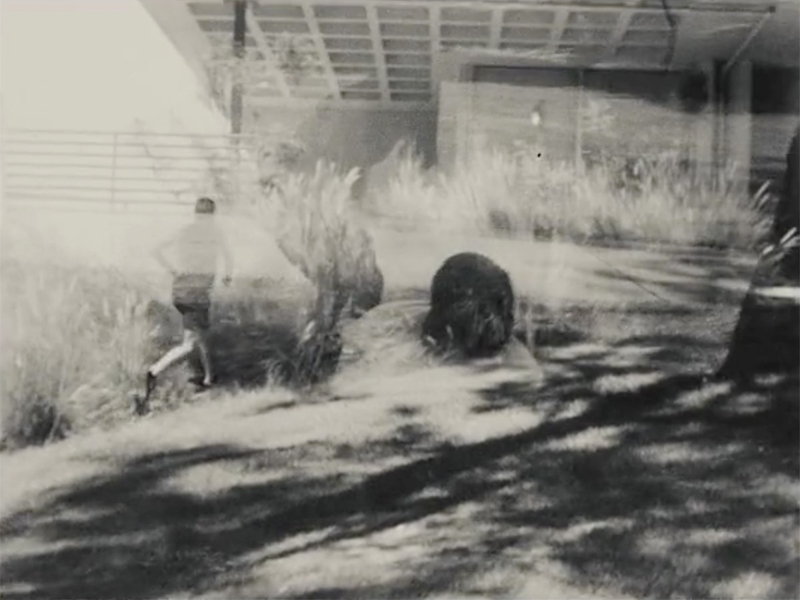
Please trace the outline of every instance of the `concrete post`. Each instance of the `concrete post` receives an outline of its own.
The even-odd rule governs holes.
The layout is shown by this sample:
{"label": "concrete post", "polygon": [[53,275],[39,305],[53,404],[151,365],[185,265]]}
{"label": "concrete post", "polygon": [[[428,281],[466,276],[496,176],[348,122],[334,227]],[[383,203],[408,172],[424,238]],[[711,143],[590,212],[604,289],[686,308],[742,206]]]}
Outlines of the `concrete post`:
{"label": "concrete post", "polygon": [[233,51],[235,65],[231,91],[231,105],[230,109],[232,141],[234,147],[231,168],[232,188],[231,192],[233,196],[230,200],[237,204],[241,199],[241,162],[240,149],[243,115],[243,80],[245,66],[246,34],[246,22],[247,0],[234,0],[234,12]]}
{"label": "concrete post", "polygon": [[727,90],[729,99],[728,108],[724,116],[724,157],[727,161],[734,162],[737,167],[737,177],[743,185],[748,186],[750,178],[751,150],[751,132],[752,64],[748,61],[742,61],[733,66],[728,73]]}
{"label": "concrete post", "polygon": [[244,61],[245,51],[246,21],[247,0],[235,0],[234,5],[233,53],[237,68],[232,87],[231,100],[231,126],[233,134],[240,134],[242,129],[243,101],[243,84],[241,80],[243,66],[240,62]]}
{"label": "concrete post", "polygon": [[715,167],[717,126],[717,106],[719,99],[716,90],[716,74],[713,62],[709,61],[700,66],[708,77],[709,101],[705,109],[694,117],[696,121],[694,129],[695,136],[696,166],[699,173],[706,174],[713,174]]}

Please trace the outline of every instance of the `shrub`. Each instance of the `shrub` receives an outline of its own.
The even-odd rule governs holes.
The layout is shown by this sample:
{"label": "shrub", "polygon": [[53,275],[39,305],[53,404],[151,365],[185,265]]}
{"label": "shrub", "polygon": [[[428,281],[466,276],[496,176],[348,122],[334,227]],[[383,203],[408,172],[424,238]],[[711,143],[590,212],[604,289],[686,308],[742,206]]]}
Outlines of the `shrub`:
{"label": "shrub", "polygon": [[[2,346],[0,350],[0,419],[3,447],[16,448],[62,438],[74,432],[130,419],[132,394],[141,393],[147,366],[181,338],[180,314],[169,304],[158,300],[149,281],[107,268],[31,264],[4,260],[2,264]],[[310,288],[274,280],[237,278],[231,289],[219,289],[212,307],[210,342],[216,376],[222,385],[236,387],[279,383],[291,379],[295,353],[305,324],[301,306],[311,295]],[[155,407],[178,406],[194,396],[188,382],[192,361],[164,374],[156,388]]]}
{"label": "shrub", "polygon": [[382,189],[372,191],[375,209],[389,217],[419,225],[433,223],[436,227],[476,233],[500,233],[548,239],[558,237],[582,243],[617,241],[725,248],[751,249],[763,239],[769,223],[762,208],[768,196],[764,188],[752,198],[737,184],[734,169],[725,169],[716,177],[702,177],[690,171],[678,157],[667,154],[648,160],[634,162],[604,158],[581,170],[570,165],[548,161],[530,149],[522,148],[512,151],[477,146],[448,173],[424,172],[421,159],[409,153],[404,156],[395,175]]}
{"label": "shrub", "polygon": [[344,175],[339,175],[335,166],[319,160],[312,174],[290,173],[277,185],[273,185],[263,199],[262,206],[267,228],[274,216],[278,224],[277,241],[284,254],[316,287],[316,299],[305,331],[296,353],[292,378],[299,382],[312,382],[320,380],[341,355],[341,341],[338,335],[338,324],[347,306],[356,315],[380,303],[383,287],[383,277],[378,267],[371,238],[358,222],[352,202],[352,187],[360,175],[355,169]]}
{"label": "shrub", "polygon": [[80,429],[90,424],[107,421],[127,412],[126,395],[137,388],[151,351],[146,316],[148,293],[146,285],[133,283],[112,270],[33,265],[4,261],[2,265],[2,304],[3,342],[0,354],[0,399],[2,403],[2,438],[4,446],[15,447],[62,437],[71,429]]}

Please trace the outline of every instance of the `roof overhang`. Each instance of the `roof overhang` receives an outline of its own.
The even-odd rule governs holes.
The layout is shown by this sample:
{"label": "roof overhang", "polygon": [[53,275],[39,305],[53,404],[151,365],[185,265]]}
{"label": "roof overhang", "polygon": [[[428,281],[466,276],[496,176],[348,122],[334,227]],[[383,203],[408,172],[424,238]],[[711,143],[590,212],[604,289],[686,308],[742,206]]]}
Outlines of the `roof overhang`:
{"label": "roof overhang", "polygon": [[[516,1],[396,0],[249,0],[247,11],[246,56],[256,74],[244,85],[247,104],[324,102],[331,104],[418,109],[433,102],[437,81],[451,77],[453,64],[476,62],[503,64],[541,64],[614,69],[681,69],[710,60],[748,60],[765,64],[797,67],[800,62],[800,0],[522,0]],[[201,79],[208,76],[209,66],[228,60],[232,48],[234,8],[232,0],[140,0]],[[276,41],[289,34],[314,65],[291,77],[281,68],[274,49]]]}

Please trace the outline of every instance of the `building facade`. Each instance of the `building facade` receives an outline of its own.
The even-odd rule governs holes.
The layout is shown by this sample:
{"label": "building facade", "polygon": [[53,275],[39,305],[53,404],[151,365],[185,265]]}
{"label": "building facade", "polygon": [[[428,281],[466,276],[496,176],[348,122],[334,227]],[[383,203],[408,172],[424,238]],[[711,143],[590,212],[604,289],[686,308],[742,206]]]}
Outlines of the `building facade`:
{"label": "building facade", "polygon": [[[735,162],[742,177],[756,184],[781,170],[789,140],[799,118],[798,85],[800,69],[800,0],[558,0],[476,1],[436,0],[246,0],[236,26],[236,0],[141,0],[199,76],[213,86],[215,66],[228,64],[237,30],[242,44],[241,61],[242,127],[245,131],[300,139],[313,156],[326,156],[344,167],[368,168],[382,160],[400,140],[412,141],[428,162],[447,167],[465,155],[476,141],[505,147],[535,146],[552,160],[591,161],[604,152],[626,157],[670,152],[695,165],[712,169]],[[297,69],[290,60],[299,54],[303,59]]]}

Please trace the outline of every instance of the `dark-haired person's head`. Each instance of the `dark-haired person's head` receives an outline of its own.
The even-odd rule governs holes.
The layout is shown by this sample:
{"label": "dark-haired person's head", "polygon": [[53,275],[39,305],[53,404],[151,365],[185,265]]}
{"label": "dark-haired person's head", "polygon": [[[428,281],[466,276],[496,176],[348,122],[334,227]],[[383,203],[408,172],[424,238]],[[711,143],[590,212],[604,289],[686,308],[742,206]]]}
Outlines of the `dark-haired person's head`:
{"label": "dark-haired person's head", "polygon": [[215,202],[211,199],[207,197],[202,197],[197,200],[195,207],[195,213],[198,215],[213,215],[216,210],[216,206]]}

